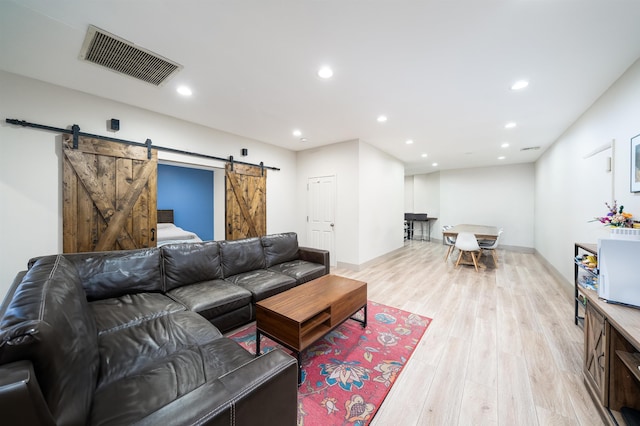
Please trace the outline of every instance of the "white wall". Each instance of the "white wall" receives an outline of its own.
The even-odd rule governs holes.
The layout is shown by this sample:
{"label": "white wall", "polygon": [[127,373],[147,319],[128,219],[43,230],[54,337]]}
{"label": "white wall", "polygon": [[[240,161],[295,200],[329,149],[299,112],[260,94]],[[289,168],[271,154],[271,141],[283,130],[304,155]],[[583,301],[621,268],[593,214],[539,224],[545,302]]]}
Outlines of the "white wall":
{"label": "white wall", "polygon": [[426,212],[431,216],[438,217],[438,221],[432,224],[432,237],[441,238],[441,225],[472,224],[490,225],[505,229],[500,244],[530,249],[534,247],[534,205],[535,171],[533,163],[501,166],[467,169],[447,170],[436,173],[413,176],[413,203],[415,212]]}
{"label": "white wall", "polygon": [[[0,177],[0,234],[2,238],[0,245],[0,299],[4,296],[16,273],[26,268],[27,260],[34,256],[61,252],[62,248],[61,159],[60,137],[55,133],[6,124],[4,118],[13,118],[56,127],[66,127],[77,123],[83,132],[107,135],[127,140],[144,141],[149,137],[156,146],[169,147],[221,157],[240,157],[240,148],[247,148],[250,154],[242,160],[277,167],[281,171],[268,171],[267,184],[267,233],[301,231],[294,227],[296,220],[295,184],[297,171],[295,153],[266,144],[93,96],[0,71]],[[159,152],[159,158],[167,160],[221,167],[221,162]],[[106,121],[111,118],[120,118],[121,130],[115,135],[106,131]]]}
{"label": "white wall", "polygon": [[[440,218],[441,214],[441,210],[440,206],[441,200],[441,192],[440,188],[441,184],[440,176],[440,172],[433,172],[435,173],[423,174],[413,176],[413,183],[414,191],[412,195],[414,209],[406,212],[421,213],[427,213],[429,217],[434,217],[439,219],[430,223],[431,229],[431,236],[435,239],[442,239],[441,230],[442,222]],[[414,234],[415,238],[425,238],[428,236],[422,234],[428,233],[428,226],[425,224],[414,226]]]}
{"label": "white wall", "polygon": [[461,223],[491,225],[505,229],[500,244],[529,248],[534,248],[534,165],[530,163],[492,167],[441,171],[440,177],[441,223],[452,225]]}
{"label": "white wall", "polygon": [[359,146],[359,219],[358,223],[359,231],[359,254],[358,265],[402,247],[404,242],[403,233],[404,166],[400,161],[366,143],[360,141]]}
{"label": "white wall", "polygon": [[[569,282],[573,283],[573,266],[572,261],[575,242],[596,243],[598,238],[608,237],[608,230],[596,222],[589,222],[593,217],[605,215],[608,211],[604,203],[615,199],[640,221],[640,193],[630,193],[630,139],[640,133],[640,61],[637,61],[550,147],[536,163],[536,187],[535,244],[537,251],[549,261]],[[610,149],[589,158],[583,157],[614,140],[615,153]],[[614,168],[612,174],[605,171],[606,158],[614,155]]]}
{"label": "white wall", "polygon": [[336,212],[334,232],[336,250],[335,255],[336,261],[358,264],[358,243],[359,235],[357,226],[359,214],[358,197],[358,160],[359,156],[358,147],[359,142],[355,140],[297,152],[298,169],[296,194],[298,214],[296,215],[297,225],[300,230],[299,239],[301,245],[309,244],[306,232],[306,218],[308,214],[307,184],[309,177],[336,176]]}
{"label": "white wall", "polygon": [[405,176],[404,181],[404,212],[414,212],[414,202],[413,198],[414,190],[414,176]]}
{"label": "white wall", "polygon": [[[309,178],[323,176],[336,176],[336,218],[334,227],[336,251],[336,261],[345,266],[362,264],[376,257],[401,247],[403,243],[403,184],[404,168],[399,161],[383,153],[365,142],[354,140],[298,152],[297,194],[299,214],[298,228],[302,229],[306,228],[307,207],[307,182]],[[301,244],[306,244],[306,234],[303,239],[301,232]]]}

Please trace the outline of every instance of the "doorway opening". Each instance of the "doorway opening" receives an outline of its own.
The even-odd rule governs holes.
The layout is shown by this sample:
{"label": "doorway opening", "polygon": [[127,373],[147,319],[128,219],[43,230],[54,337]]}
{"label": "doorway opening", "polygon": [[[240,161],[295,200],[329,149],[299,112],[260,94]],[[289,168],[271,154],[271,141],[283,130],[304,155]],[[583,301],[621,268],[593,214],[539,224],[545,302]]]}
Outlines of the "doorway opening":
{"label": "doorway opening", "polygon": [[158,191],[157,209],[173,209],[176,225],[184,229],[196,233],[203,241],[224,239],[225,204],[224,197],[224,169],[204,166],[167,161],[160,161],[158,167]]}
{"label": "doorway opening", "polygon": [[330,266],[337,266],[337,258],[335,250],[335,217],[336,195],[336,177],[332,175],[330,176],[312,177],[308,179],[307,193],[308,199],[307,234],[307,240],[310,246],[316,248],[330,251]]}

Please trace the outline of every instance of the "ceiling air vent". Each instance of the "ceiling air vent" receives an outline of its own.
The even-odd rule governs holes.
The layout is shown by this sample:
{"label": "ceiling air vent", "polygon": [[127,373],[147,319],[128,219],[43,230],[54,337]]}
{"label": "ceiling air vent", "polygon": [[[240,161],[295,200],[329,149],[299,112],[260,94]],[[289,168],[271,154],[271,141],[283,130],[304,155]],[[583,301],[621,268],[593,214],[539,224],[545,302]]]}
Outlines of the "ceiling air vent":
{"label": "ceiling air vent", "polygon": [[180,70],[182,66],[148,50],[136,46],[132,43],[91,25],[90,24],[79,56],[83,60],[88,61],[125,75],[147,82],[156,86],[160,86],[168,80],[172,75]]}
{"label": "ceiling air vent", "polygon": [[531,147],[525,147],[520,149],[520,151],[527,151],[534,150],[538,150],[541,148],[538,146],[533,146]]}

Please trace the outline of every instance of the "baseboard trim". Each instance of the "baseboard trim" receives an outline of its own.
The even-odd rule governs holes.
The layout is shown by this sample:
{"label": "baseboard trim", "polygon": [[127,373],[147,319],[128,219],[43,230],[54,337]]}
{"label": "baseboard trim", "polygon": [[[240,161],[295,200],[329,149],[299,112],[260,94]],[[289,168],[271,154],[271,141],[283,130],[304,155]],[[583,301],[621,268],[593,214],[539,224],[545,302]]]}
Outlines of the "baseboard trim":
{"label": "baseboard trim", "polygon": [[[376,264],[387,260],[403,248],[399,248],[361,264],[355,264],[338,261],[336,267],[347,269],[353,271],[360,271],[368,267],[376,265]],[[528,247],[505,245],[499,245],[497,249],[502,250],[534,254],[538,254],[534,248]],[[442,244],[442,240],[433,238],[431,242],[427,241],[413,240],[405,240],[405,244],[410,243],[441,244]],[[559,273],[541,256],[539,256],[552,268],[554,273]]]}
{"label": "baseboard trim", "polygon": [[516,246],[505,245],[499,244],[498,249],[503,249],[509,251],[519,252],[533,254],[535,253],[535,249],[530,247]]}
{"label": "baseboard trim", "polygon": [[354,271],[360,271],[368,267],[370,267],[387,260],[394,255],[403,248],[399,248],[392,251],[363,263],[358,265],[344,262],[337,262],[337,267],[346,269]]}
{"label": "baseboard trim", "polygon": [[541,262],[546,269],[555,277],[557,281],[561,282],[562,284],[566,284],[567,289],[573,291],[574,283],[566,279],[545,257],[536,250],[534,248],[534,254]]}
{"label": "baseboard trim", "polygon": [[[534,254],[535,250],[535,249],[530,247],[516,246],[499,244],[497,249],[503,249],[503,250]],[[435,243],[442,244],[442,239],[440,239],[432,238],[432,243]],[[427,242],[428,244],[428,241],[424,241]]]}

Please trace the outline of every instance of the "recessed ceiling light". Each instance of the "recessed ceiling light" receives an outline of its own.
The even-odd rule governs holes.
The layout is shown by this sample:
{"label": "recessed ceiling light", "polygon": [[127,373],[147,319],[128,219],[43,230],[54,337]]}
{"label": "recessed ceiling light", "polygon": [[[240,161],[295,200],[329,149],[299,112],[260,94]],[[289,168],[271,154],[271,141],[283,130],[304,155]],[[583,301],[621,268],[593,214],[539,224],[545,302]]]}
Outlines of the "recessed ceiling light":
{"label": "recessed ceiling light", "polygon": [[292,135],[296,137],[300,137],[302,133],[300,130],[296,129],[297,130],[293,130]]}
{"label": "recessed ceiling light", "polygon": [[503,160],[507,157],[503,156],[501,156],[497,158],[499,159],[497,160]]}
{"label": "recessed ceiling light", "polygon": [[509,147],[509,143],[506,142],[501,145],[502,148],[506,148]]}
{"label": "recessed ceiling light", "polygon": [[514,122],[510,122],[506,124],[505,123],[505,128],[508,129],[515,128],[517,124]]}
{"label": "recessed ceiling light", "polygon": [[180,86],[176,89],[179,94],[185,96],[191,96],[192,94],[192,90],[188,87],[183,85],[181,86]]}
{"label": "recessed ceiling light", "polygon": [[428,154],[425,153],[421,154],[422,159],[423,158],[426,158],[428,156],[426,155]]}
{"label": "recessed ceiling light", "polygon": [[408,141],[407,139],[405,143],[409,145],[412,144],[413,144],[414,141],[410,139]]}
{"label": "recessed ceiling light", "polygon": [[322,66],[318,71],[318,76],[324,79],[328,79],[332,77],[333,75],[333,71],[330,67],[326,66]]}
{"label": "recessed ceiling light", "polygon": [[525,88],[528,86],[529,82],[525,80],[519,80],[512,84],[511,89],[512,90],[520,90]]}
{"label": "recessed ceiling light", "polygon": [[387,121],[387,117],[385,115],[381,115],[377,117],[377,121],[381,123],[383,123]]}
{"label": "recessed ceiling light", "polygon": [[434,162],[435,163],[432,163],[433,168],[434,167],[438,166],[438,163]]}
{"label": "recessed ceiling light", "polygon": [[300,142],[307,142],[307,138],[300,138]]}

